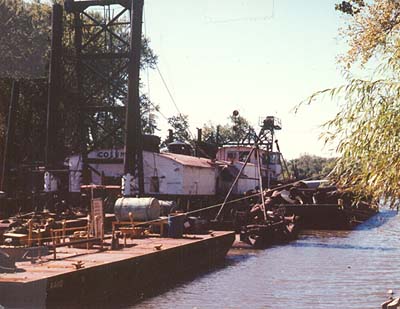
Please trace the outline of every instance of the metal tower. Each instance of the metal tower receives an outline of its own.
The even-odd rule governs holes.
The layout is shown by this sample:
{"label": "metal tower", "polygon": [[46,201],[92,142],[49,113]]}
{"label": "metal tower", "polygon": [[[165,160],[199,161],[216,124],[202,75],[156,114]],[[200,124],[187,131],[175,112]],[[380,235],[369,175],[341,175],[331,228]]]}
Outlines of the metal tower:
{"label": "metal tower", "polygon": [[[76,152],[81,153],[83,166],[83,183],[88,183],[89,165],[92,161],[88,157],[88,153],[93,149],[125,147],[124,173],[138,176],[139,182],[139,194],[143,194],[142,137],[141,130],[139,96],[139,81],[142,23],[143,0],[65,0],[64,8],[68,14],[66,20],[73,23],[73,36],[69,38],[73,43],[73,49],[63,49],[62,57],[64,65],[70,65],[68,72],[73,72],[70,77],[69,86],[73,89],[74,99],[72,103],[77,109],[72,111],[78,114],[79,123],[75,126],[78,132],[73,132],[77,138]],[[50,83],[55,89],[49,91],[48,118],[48,133],[46,152],[46,163],[51,165],[51,161],[54,142],[52,126],[55,115],[51,112],[57,104],[57,86],[61,78],[59,69],[55,74],[51,74]],[[53,40],[58,41],[57,36],[62,38],[62,31],[58,35],[53,26]],[[60,57],[59,53],[52,47],[52,55]],[[53,21],[53,25],[59,25],[61,21]],[[57,14],[58,18],[62,18],[62,14]]]}

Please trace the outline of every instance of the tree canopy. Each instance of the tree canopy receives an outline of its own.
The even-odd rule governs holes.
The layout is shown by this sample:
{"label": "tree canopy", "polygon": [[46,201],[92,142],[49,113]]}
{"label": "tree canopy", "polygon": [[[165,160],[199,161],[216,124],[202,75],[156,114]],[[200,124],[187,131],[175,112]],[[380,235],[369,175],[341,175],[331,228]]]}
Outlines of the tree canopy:
{"label": "tree canopy", "polygon": [[217,125],[210,122],[203,125],[203,136],[205,140],[216,144],[218,138],[218,144],[225,144],[231,142],[235,142],[239,143],[245,139],[249,133],[253,133],[254,131],[249,122],[245,117],[238,115],[232,115],[228,117],[229,122],[223,125]]}
{"label": "tree canopy", "polygon": [[335,158],[326,158],[308,154],[302,154],[299,158],[293,159],[288,161],[288,167],[290,174],[294,176],[298,180],[309,178],[311,177],[320,178],[327,176],[332,170],[335,162]]}
{"label": "tree canopy", "polygon": [[34,2],[29,4],[19,0],[14,1],[0,0],[0,27],[2,35],[0,37],[0,77],[25,78],[37,79],[45,77],[47,73],[46,69],[49,47],[49,41],[50,21],[51,7]]}
{"label": "tree canopy", "polygon": [[[367,195],[373,197],[377,201],[381,199],[393,206],[399,202],[400,192],[400,73],[399,69],[400,59],[400,2],[391,0],[359,1],[354,0],[340,2],[335,8],[346,15],[346,26],[341,30],[341,34],[348,43],[348,51],[338,59],[347,77],[347,83],[340,87],[325,90],[317,93],[309,98],[308,104],[322,94],[329,94],[339,102],[340,111],[333,119],[325,123],[326,132],[324,136],[326,143],[336,142],[339,157],[332,176],[339,184],[361,195]],[[363,73],[366,66],[374,68],[374,73],[365,79],[357,78],[357,74]]]}
{"label": "tree canopy", "polygon": [[182,142],[191,142],[192,140],[189,125],[188,115],[179,114],[179,115],[172,116],[168,118],[168,123],[171,127],[173,130],[174,137],[178,140]]}

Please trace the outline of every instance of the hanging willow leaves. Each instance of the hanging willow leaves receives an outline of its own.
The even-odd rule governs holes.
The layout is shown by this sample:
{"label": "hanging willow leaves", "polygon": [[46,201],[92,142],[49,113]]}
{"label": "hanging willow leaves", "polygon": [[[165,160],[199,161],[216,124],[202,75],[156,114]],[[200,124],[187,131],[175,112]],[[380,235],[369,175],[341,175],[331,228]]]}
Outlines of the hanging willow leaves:
{"label": "hanging willow leaves", "polygon": [[345,102],[341,107],[341,111],[331,120],[324,124],[326,131],[324,136],[327,143],[338,141],[337,151],[340,155],[331,176],[342,186],[350,189],[360,195],[367,195],[372,197],[376,200],[382,198],[387,202],[396,203],[396,198],[400,196],[400,103],[398,94],[400,90],[400,82],[382,80],[378,81],[352,80],[348,86],[337,89],[338,93],[344,95]]}
{"label": "hanging willow leaves", "polygon": [[[340,111],[334,118],[324,124],[325,132],[323,136],[326,143],[333,143],[337,145],[338,158],[331,177],[342,186],[356,193],[360,196],[369,196],[378,201],[382,201],[393,206],[399,205],[400,189],[400,51],[400,2],[389,0],[376,0],[357,6],[355,11],[350,11],[349,6],[335,8],[348,14],[347,26],[341,33],[349,44],[348,52],[339,59],[339,63],[343,65],[348,82],[343,86],[324,90],[314,94],[305,102],[309,104],[324,95],[330,95],[339,102]],[[374,73],[368,79],[355,79],[351,70],[356,63],[361,64],[361,71],[366,65],[375,67]],[[346,1],[353,5],[355,1]]]}

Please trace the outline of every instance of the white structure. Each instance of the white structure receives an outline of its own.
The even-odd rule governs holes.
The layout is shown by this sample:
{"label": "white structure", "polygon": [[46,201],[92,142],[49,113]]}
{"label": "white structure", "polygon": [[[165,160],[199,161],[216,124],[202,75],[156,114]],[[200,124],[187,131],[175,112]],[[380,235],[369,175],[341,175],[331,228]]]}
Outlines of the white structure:
{"label": "white structure", "polygon": [[[228,191],[243,163],[238,161],[232,163],[225,161],[217,161],[209,159],[171,153],[158,153],[143,151],[143,158],[144,180],[144,190],[146,194],[158,195],[211,196],[218,194],[224,194]],[[88,154],[88,159],[91,171],[91,182],[94,184],[104,184],[105,179],[114,179],[115,183],[119,183],[123,175],[123,160],[124,152],[118,149],[111,150],[101,150],[93,151]],[[249,163],[245,168],[240,178],[233,191],[233,194],[240,194],[259,186],[258,177],[258,171],[256,165]],[[70,172],[69,185],[70,192],[80,192],[81,180],[82,161],[80,155],[73,155],[67,159],[66,164],[68,164]],[[139,182],[134,181],[135,185]]]}
{"label": "white structure", "polygon": [[[262,176],[275,180],[282,174],[282,167],[280,158],[281,154],[278,152],[269,152],[260,148],[261,158]],[[216,156],[218,160],[231,162],[232,163],[245,162],[245,161],[251,150],[251,147],[247,146],[224,146],[219,149]],[[255,151],[251,156],[249,162],[257,166],[257,160]]]}

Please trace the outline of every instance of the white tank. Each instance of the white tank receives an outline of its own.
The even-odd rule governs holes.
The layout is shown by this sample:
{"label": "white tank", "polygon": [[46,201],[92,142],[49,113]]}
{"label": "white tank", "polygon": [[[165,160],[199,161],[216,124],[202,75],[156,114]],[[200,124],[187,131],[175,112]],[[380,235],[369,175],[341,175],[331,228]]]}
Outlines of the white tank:
{"label": "white tank", "polygon": [[142,198],[128,197],[122,197],[116,200],[114,208],[114,212],[118,221],[130,221],[129,213],[132,213],[133,217],[133,221],[148,221],[157,219],[160,215],[160,206],[159,202],[156,198],[146,197]]}

